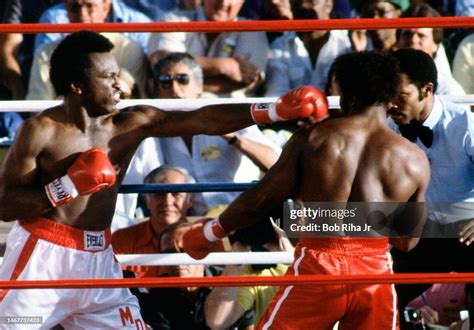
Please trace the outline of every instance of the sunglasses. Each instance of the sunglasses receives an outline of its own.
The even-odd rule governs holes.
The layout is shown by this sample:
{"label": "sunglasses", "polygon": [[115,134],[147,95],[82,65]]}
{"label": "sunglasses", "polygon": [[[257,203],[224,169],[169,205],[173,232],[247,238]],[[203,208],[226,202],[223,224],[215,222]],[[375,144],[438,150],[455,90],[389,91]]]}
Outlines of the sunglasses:
{"label": "sunglasses", "polygon": [[164,88],[171,88],[173,81],[173,80],[178,82],[178,83],[182,85],[186,85],[190,83],[190,78],[189,74],[185,73],[181,73],[173,76],[166,74],[159,75],[157,78],[157,81],[160,86]]}

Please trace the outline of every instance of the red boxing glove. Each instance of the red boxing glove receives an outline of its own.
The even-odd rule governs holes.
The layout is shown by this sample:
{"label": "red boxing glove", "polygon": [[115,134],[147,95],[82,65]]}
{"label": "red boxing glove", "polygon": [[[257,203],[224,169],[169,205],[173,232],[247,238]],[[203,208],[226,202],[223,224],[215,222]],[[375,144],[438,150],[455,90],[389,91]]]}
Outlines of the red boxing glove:
{"label": "red boxing glove", "polygon": [[218,251],[221,247],[220,240],[228,235],[223,229],[220,224],[218,218],[206,218],[194,222],[191,228],[183,235],[183,245],[184,251],[194,259],[204,259],[209,253]]}
{"label": "red boxing glove", "polygon": [[270,124],[274,122],[305,118],[311,116],[316,120],[320,120],[324,118],[328,115],[328,106],[325,94],[314,86],[305,86],[303,87],[293,89],[279,98],[276,103],[256,103],[251,105],[251,114],[254,121],[258,124]]}
{"label": "red boxing glove", "polygon": [[85,195],[94,193],[102,189],[112,187],[116,180],[116,172],[107,155],[102,149],[94,148],[82,153],[69,168],[66,175],[54,180],[45,186],[46,193],[50,201],[54,207],[60,206],[71,201],[79,195]]}

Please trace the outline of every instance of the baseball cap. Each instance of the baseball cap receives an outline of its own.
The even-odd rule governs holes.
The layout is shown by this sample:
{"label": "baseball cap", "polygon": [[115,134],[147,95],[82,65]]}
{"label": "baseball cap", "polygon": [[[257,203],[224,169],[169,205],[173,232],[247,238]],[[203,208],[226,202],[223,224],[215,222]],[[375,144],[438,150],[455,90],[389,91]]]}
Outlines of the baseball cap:
{"label": "baseball cap", "polygon": [[392,4],[403,11],[407,9],[410,5],[409,0],[350,0],[350,3],[353,9],[354,8],[359,13],[364,6],[373,2],[387,2]]}

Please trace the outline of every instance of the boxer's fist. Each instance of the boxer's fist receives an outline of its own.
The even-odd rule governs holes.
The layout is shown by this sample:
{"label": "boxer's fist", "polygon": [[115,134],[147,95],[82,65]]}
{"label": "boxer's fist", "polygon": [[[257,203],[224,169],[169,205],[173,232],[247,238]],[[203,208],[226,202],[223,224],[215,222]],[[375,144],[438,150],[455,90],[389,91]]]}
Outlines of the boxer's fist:
{"label": "boxer's fist", "polygon": [[316,121],[325,118],[328,114],[328,106],[325,94],[315,87],[311,86],[303,86],[305,87],[296,88],[283,95],[274,103],[256,103],[251,106],[251,112],[253,120],[258,124],[269,124],[274,122],[295,119],[300,119],[312,116]]}
{"label": "boxer's fist", "polygon": [[224,238],[227,234],[220,225],[218,219],[210,218],[206,218],[194,222],[191,228],[184,234],[183,241],[183,245],[184,251],[194,259],[204,259],[209,253],[218,251],[221,248],[220,239]]}
{"label": "boxer's fist", "polygon": [[94,148],[82,153],[69,168],[66,175],[56,179],[45,186],[46,193],[52,205],[56,207],[69,202],[79,195],[85,195],[94,193],[102,189],[110,187],[114,185],[116,179],[115,170],[113,166],[105,153],[102,149]]}

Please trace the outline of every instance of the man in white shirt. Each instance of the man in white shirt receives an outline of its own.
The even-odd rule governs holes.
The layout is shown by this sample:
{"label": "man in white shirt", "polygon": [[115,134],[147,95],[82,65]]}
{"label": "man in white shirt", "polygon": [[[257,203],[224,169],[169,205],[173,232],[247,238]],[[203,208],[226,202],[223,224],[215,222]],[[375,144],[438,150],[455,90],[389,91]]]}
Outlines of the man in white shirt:
{"label": "man in white shirt", "polygon": [[[410,49],[402,49],[393,53],[400,63],[402,75],[402,87],[398,106],[390,111],[389,126],[413,142],[426,153],[430,163],[431,175],[426,197],[428,204],[428,220],[422,237],[416,248],[404,255],[392,249],[395,263],[394,268],[395,272],[474,272],[474,265],[471,261],[474,257],[474,220],[474,114],[449,102],[441,101],[435,94],[437,86],[437,71],[433,59],[422,51]],[[400,309],[404,308],[408,302],[422,293],[429,285],[412,285],[408,286],[396,285]],[[467,287],[472,299],[473,292],[469,284]]]}
{"label": "man in white shirt", "polygon": [[[316,30],[309,32],[289,32],[278,38],[272,43],[267,70],[267,80],[265,86],[265,96],[276,96],[293,88],[310,84],[324,91],[327,81],[328,71],[334,59],[340,54],[350,51],[351,43],[346,30],[336,30],[326,31]],[[332,0],[321,0],[305,1],[297,0],[293,6],[293,14],[295,19],[328,19],[333,6]]]}
{"label": "man in white shirt", "polygon": [[[257,126],[252,126],[246,129],[222,136],[210,136],[206,135],[186,136],[184,131],[182,137],[170,138],[158,138],[146,139],[139,148],[130,165],[124,183],[141,183],[147,172],[146,168],[155,168],[163,163],[185,168],[199,182],[248,182],[259,179],[262,171],[268,170],[277,160],[281,150],[260,132]],[[171,53],[159,61],[154,67],[155,95],[160,98],[177,98],[190,99],[199,97],[203,90],[203,73],[197,61],[190,55],[186,53]],[[216,205],[228,204],[238,196],[239,192],[204,192],[196,195],[192,211],[196,215],[201,215],[208,209]],[[118,211],[125,210],[132,218],[136,201],[131,195],[122,195],[119,199],[128,199],[124,207],[117,207]]]}
{"label": "man in white shirt", "polygon": [[[211,33],[178,32],[170,33],[155,33],[151,35],[148,50],[149,56],[152,68],[158,59],[171,52],[187,52],[194,56],[204,72],[204,91],[213,93],[222,97],[244,97],[248,94],[252,94],[256,87],[263,81],[269,47],[265,32],[233,32]],[[230,21],[241,20],[237,15],[243,4],[244,0],[225,1],[207,0],[194,11],[176,11],[163,16],[163,20],[184,22],[195,21],[201,22],[206,21]]]}
{"label": "man in white shirt", "polygon": [[[397,31],[397,48],[411,48],[421,50],[431,56],[434,60],[438,73],[437,82],[438,80],[438,87],[435,93],[439,95],[466,95],[463,87],[456,81],[452,75],[450,66],[442,43],[443,39],[443,29],[439,28],[413,28],[411,29],[402,29]],[[437,11],[427,4],[423,3],[411,6],[402,14],[401,18],[414,17],[438,17],[442,16]]]}

